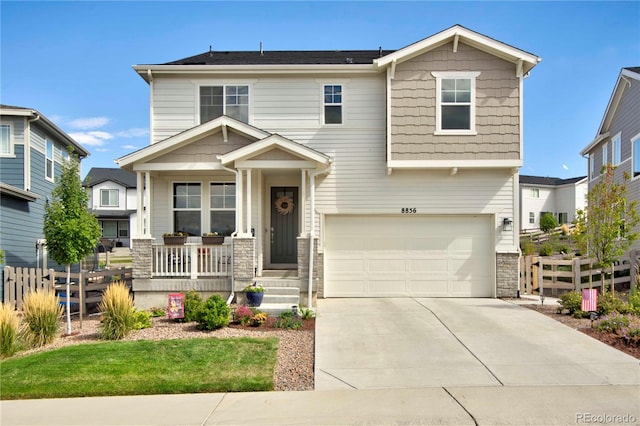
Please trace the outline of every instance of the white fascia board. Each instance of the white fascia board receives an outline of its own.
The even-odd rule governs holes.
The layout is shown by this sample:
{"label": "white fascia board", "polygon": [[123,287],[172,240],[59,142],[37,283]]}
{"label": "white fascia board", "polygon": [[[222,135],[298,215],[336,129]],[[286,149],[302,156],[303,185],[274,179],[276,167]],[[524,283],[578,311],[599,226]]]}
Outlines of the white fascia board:
{"label": "white fascia board", "polygon": [[477,169],[500,168],[517,168],[522,166],[522,160],[501,160],[496,160],[391,160],[387,162],[387,167],[395,169],[450,169],[454,168],[463,169]]}
{"label": "white fascia board", "polygon": [[388,65],[393,61],[402,62],[454,40],[457,36],[459,41],[514,63],[518,63],[518,61],[523,61],[523,71],[525,74],[533,68],[542,59],[537,56],[527,52],[508,45],[458,25],[456,25],[448,29],[373,61],[379,67],[383,67]]}
{"label": "white fascia board", "polygon": [[609,137],[611,133],[607,132],[604,132],[606,133],[599,134],[595,139],[590,142],[588,146],[583,149],[580,153],[580,155],[584,157],[587,154],[596,146],[603,140]]}
{"label": "white fascia board", "polygon": [[26,191],[17,187],[0,182],[0,193],[25,200],[31,202],[33,202],[42,197],[38,194],[34,193],[30,191]]}
{"label": "white fascia board", "polygon": [[220,157],[222,164],[227,164],[234,161],[246,160],[253,156],[258,155],[269,150],[277,147],[285,151],[311,161],[323,164],[327,164],[331,161],[328,156],[285,138],[280,135],[273,135],[271,136],[221,156]]}
{"label": "white fascia board", "polygon": [[189,162],[187,163],[140,163],[133,166],[133,171],[201,171],[222,170],[226,170],[220,163],[210,162]]}
{"label": "white fascia board", "polygon": [[300,161],[292,160],[283,161],[271,160],[239,160],[234,163],[236,169],[306,169],[311,170],[316,169],[318,163],[314,161],[298,160]]}
{"label": "white fascia board", "polygon": [[627,69],[623,69],[622,71],[622,75],[626,77],[627,77],[640,81],[640,74]]}
{"label": "white fascia board", "polygon": [[156,156],[164,154],[171,150],[189,143],[208,135],[216,132],[224,127],[245,135],[258,139],[263,139],[271,134],[259,129],[226,116],[222,116],[215,119],[199,125],[139,150],[126,156],[116,159],[116,163],[121,167],[125,167],[139,161],[148,161]]}
{"label": "white fascia board", "polygon": [[31,117],[35,115],[35,111],[30,109],[19,109],[3,107],[1,108],[0,109],[0,115],[5,116],[24,116]]}
{"label": "white fascia board", "polygon": [[254,65],[134,65],[133,68],[143,79],[149,83],[149,70],[153,74],[203,74],[210,75],[231,73],[248,75],[255,74],[261,75],[286,74],[333,74],[335,73],[348,74],[377,73],[381,71],[372,64],[342,65],[331,64],[295,65]]}

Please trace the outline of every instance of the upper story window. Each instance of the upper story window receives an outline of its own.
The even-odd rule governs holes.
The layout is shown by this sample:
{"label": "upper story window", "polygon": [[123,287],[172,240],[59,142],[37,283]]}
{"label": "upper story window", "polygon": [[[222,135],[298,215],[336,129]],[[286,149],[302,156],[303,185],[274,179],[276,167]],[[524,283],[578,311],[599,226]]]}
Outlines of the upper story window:
{"label": "upper story window", "polygon": [[594,153],[591,153],[589,156],[589,178],[592,179],[593,179],[595,175],[594,170],[595,172],[595,157]]}
{"label": "upper story window", "polygon": [[52,141],[47,139],[46,142],[46,148],[45,171],[45,175],[48,180],[54,180],[54,145]]}
{"label": "upper story window", "polygon": [[324,85],[323,91],[324,117],[324,124],[342,124],[343,120],[343,92],[342,85]]}
{"label": "upper story window", "polygon": [[436,134],[475,134],[475,85],[476,77],[481,74],[477,72],[468,73],[464,72],[433,72],[432,74],[436,79]]}
{"label": "upper story window", "polygon": [[532,188],[531,191],[531,197],[534,198],[539,198],[539,188]]}
{"label": "upper story window", "polygon": [[602,147],[602,163],[603,169],[604,171],[604,165],[605,167],[608,163],[608,145],[606,142]]}
{"label": "upper story window", "polygon": [[0,124],[0,155],[12,155],[12,147],[11,138],[12,134],[11,129],[11,125],[7,124]]}
{"label": "upper story window", "polygon": [[613,164],[614,166],[620,164],[621,160],[621,134],[619,133],[613,137],[612,140],[612,156]]}
{"label": "upper story window", "polygon": [[191,235],[197,236],[201,235],[201,183],[174,183],[173,188],[173,207],[174,231],[185,232]]}
{"label": "upper story window", "polygon": [[103,207],[117,207],[119,204],[119,193],[118,189],[101,189],[100,193],[100,197],[101,203],[99,204]]}
{"label": "upper story window", "polygon": [[640,176],[640,133],[631,140],[633,152],[633,178]]}
{"label": "upper story window", "polygon": [[221,85],[217,86],[200,86],[200,123],[204,123],[221,116],[226,115],[243,122],[248,123],[249,119],[249,87],[246,85]]}
{"label": "upper story window", "polygon": [[220,235],[229,236],[234,232],[235,228],[236,192],[236,187],[235,183],[211,183],[210,188],[210,232],[216,232]]}

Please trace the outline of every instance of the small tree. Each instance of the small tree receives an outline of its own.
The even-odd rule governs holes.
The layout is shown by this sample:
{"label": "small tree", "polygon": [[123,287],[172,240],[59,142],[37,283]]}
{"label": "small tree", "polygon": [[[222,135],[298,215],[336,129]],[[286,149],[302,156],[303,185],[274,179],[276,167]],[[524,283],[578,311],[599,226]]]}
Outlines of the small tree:
{"label": "small tree", "polygon": [[[629,202],[626,197],[626,184],[613,182],[615,167],[607,165],[598,183],[592,187],[588,194],[588,206],[586,211],[578,211],[576,219],[576,240],[582,252],[596,259],[597,266],[601,268],[602,280],[604,285],[605,270],[608,266],[613,269],[614,262],[623,255],[638,237],[638,233],[632,231],[639,221],[636,201]],[[624,176],[625,181],[630,178],[626,172]],[[613,270],[612,273],[612,291],[614,290],[613,283]]]}
{"label": "small tree", "polygon": [[552,213],[548,212],[546,212],[541,216],[540,221],[540,228],[543,232],[548,233],[549,233],[558,226],[558,222]]}
{"label": "small tree", "polygon": [[70,309],[70,276],[71,264],[77,263],[94,249],[101,235],[101,229],[95,216],[88,211],[89,196],[82,186],[79,169],[79,159],[70,147],[69,159],[62,164],[62,172],[52,193],[52,200],[45,205],[44,226],[44,234],[49,255],[60,265],[66,265],[67,278],[66,283],[66,306],[67,334],[71,334]]}

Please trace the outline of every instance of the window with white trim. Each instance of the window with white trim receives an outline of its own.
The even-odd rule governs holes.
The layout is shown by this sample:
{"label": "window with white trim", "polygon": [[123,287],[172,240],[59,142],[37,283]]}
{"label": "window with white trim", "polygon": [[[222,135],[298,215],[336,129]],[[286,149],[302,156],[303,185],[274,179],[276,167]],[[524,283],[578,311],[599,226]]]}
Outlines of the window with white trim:
{"label": "window with white trim", "polygon": [[174,232],[184,232],[193,236],[201,236],[201,183],[182,182],[173,184],[173,220],[174,218],[173,229]]}
{"label": "window with white trim", "polygon": [[210,184],[210,232],[215,232],[220,235],[229,236],[234,232],[235,228],[236,196],[236,187],[235,183],[225,183],[215,182]]}
{"label": "window with white trim", "polygon": [[0,124],[0,155],[10,155],[13,153],[12,150],[11,135],[12,137],[11,124]]}
{"label": "window with white trim", "polygon": [[619,133],[613,137],[612,140],[612,157],[613,165],[615,166],[621,163],[621,134]]}
{"label": "window with white trim", "polygon": [[608,155],[607,157],[608,151],[608,145],[606,142],[602,147],[602,163],[603,169],[608,163]]}
{"label": "window with white trim", "polygon": [[531,191],[531,197],[534,198],[539,198],[539,188],[532,188]]}
{"label": "window with white trim", "polygon": [[343,90],[342,85],[335,84],[331,85],[323,85],[324,124],[343,124]]}
{"label": "window with white trim", "polygon": [[47,139],[46,142],[46,147],[45,170],[45,175],[46,179],[50,180],[54,180],[54,145],[52,141]]}
{"label": "window with white trim", "polygon": [[637,134],[632,140],[631,138],[631,142],[633,153],[633,178],[640,176],[640,134]]}
{"label": "window with white trim", "polygon": [[475,89],[476,77],[480,75],[480,72],[474,72],[470,73],[462,72],[431,72],[436,79],[436,133],[449,134],[475,134]]}
{"label": "window with white trim", "polygon": [[558,214],[558,222],[560,225],[568,223],[568,213],[566,212],[561,212],[559,213]]}
{"label": "window with white trim", "polygon": [[535,213],[533,212],[529,212],[529,224],[534,224],[535,222]]}
{"label": "window with white trim", "polygon": [[217,86],[201,86],[199,94],[200,104],[200,123],[204,123],[221,116],[225,115],[243,122],[248,123],[249,119],[249,85],[219,85]]}
{"label": "window with white trim", "polygon": [[593,153],[592,152],[589,156],[589,178],[592,179],[595,177],[595,154]]}
{"label": "window with white trim", "polygon": [[100,198],[101,202],[100,203],[101,207],[117,207],[119,204],[119,189],[100,189]]}

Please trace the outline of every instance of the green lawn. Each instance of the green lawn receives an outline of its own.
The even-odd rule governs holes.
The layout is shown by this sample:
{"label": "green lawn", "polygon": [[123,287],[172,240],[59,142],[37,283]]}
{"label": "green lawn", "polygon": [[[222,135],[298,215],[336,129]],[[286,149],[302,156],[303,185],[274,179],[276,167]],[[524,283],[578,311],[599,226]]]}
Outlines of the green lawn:
{"label": "green lawn", "polygon": [[225,339],[208,338],[198,339],[151,341],[111,342],[77,345],[0,361],[0,395],[2,400],[17,399],[55,398],[91,396],[190,393],[264,391],[273,389],[273,376],[277,357],[278,339],[229,338]]}

